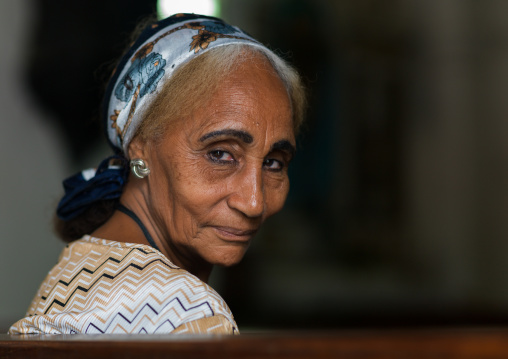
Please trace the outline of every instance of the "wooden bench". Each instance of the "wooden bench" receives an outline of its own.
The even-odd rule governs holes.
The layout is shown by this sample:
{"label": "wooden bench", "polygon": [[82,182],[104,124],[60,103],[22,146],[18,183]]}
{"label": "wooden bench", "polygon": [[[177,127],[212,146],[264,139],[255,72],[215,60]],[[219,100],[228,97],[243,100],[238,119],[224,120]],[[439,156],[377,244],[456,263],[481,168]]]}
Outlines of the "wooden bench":
{"label": "wooden bench", "polygon": [[259,358],[323,358],[388,359],[407,358],[411,359],[430,358],[508,358],[508,329],[496,329],[416,330],[412,330],[307,332],[261,333],[243,334],[239,336],[203,336],[199,335],[187,336],[155,335],[46,335],[18,336],[0,335],[0,359],[12,358],[93,358],[194,358],[198,359]]}

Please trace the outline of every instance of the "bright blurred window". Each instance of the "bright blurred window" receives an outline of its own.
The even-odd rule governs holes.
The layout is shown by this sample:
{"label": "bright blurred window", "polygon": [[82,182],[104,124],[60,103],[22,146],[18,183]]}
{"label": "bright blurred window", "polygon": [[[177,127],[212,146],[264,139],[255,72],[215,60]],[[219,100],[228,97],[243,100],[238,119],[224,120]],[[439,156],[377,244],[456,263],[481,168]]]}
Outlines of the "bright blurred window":
{"label": "bright blurred window", "polygon": [[220,5],[219,0],[157,0],[157,12],[159,19],[163,19],[174,14],[181,13],[194,13],[199,14],[220,17]]}

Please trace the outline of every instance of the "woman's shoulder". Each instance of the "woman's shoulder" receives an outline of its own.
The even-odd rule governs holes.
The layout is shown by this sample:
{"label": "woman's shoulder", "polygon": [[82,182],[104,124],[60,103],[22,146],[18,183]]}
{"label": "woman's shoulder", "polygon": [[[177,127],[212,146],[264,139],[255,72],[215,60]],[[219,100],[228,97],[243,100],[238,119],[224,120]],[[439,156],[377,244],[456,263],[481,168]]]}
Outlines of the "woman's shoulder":
{"label": "woman's shoulder", "polygon": [[137,333],[141,332],[158,333],[168,333],[188,322],[215,316],[224,317],[236,328],[231,312],[221,297],[209,286],[188,272],[174,265],[162,254],[151,247],[139,244],[123,243],[86,236],[68,245],[63,252],[58,263],[47,276],[27,313],[29,323],[23,323],[33,331],[35,326],[43,332],[74,333]]}
{"label": "woman's shoulder", "polygon": [[167,259],[165,256],[156,249],[150,246],[142,244],[122,242],[100,238],[89,235],[84,235],[82,238],[69,243],[66,247],[69,251],[88,253],[92,250],[96,251],[99,253],[110,253],[126,251],[130,252],[133,251],[138,251],[147,255],[153,254],[155,255],[159,255]]}
{"label": "woman's shoulder", "polygon": [[96,280],[105,279],[112,281],[119,279],[125,280],[134,275],[138,286],[143,284],[142,279],[156,274],[165,278],[176,276],[192,277],[191,274],[173,264],[170,260],[157,250],[150,246],[141,244],[120,242],[93,237],[89,235],[85,235],[80,239],[68,244],[63,251],[56,266],[50,272],[53,276],[45,279],[51,281],[51,278],[64,277],[73,277],[85,274],[88,278]]}
{"label": "woman's shoulder", "polygon": [[[203,291],[212,296],[217,295],[211,287],[192,274],[174,264],[163,254],[156,249],[150,246],[141,244],[120,242],[102,239],[86,235],[83,238],[70,244],[68,250],[65,262],[70,263],[75,257],[89,258],[81,261],[94,268],[101,268],[100,274],[104,272],[103,267],[109,268],[113,272],[121,274],[124,280],[129,272],[136,275],[138,286],[157,284],[164,287],[178,288],[183,285],[186,288],[192,288],[194,294]],[[76,270],[76,266],[72,266],[73,270]]]}

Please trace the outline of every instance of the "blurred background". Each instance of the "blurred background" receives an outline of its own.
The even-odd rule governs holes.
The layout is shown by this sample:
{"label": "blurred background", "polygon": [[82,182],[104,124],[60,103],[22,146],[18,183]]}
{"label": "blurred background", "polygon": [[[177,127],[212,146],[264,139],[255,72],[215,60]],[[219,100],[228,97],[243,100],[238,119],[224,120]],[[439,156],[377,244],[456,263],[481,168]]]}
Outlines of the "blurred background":
{"label": "blurred background", "polygon": [[52,234],[51,221],[54,209],[62,193],[61,180],[79,170],[97,165],[109,152],[101,133],[98,117],[102,89],[116,58],[121,54],[136,23],[156,10],[162,16],[179,12],[207,12],[239,26],[292,62],[301,72],[311,96],[306,128],[300,139],[298,153],[290,169],[292,187],[285,209],[268,221],[241,264],[231,269],[216,268],[211,282],[232,309],[241,330],[261,329],[370,328],[508,324],[508,140],[508,25],[508,1],[498,0],[249,0],[182,1],[112,0],[104,1],[4,0],[0,1],[0,151],[4,162],[0,177],[0,328],[4,333],[12,323],[23,316],[41,281],[57,260],[63,244]]}

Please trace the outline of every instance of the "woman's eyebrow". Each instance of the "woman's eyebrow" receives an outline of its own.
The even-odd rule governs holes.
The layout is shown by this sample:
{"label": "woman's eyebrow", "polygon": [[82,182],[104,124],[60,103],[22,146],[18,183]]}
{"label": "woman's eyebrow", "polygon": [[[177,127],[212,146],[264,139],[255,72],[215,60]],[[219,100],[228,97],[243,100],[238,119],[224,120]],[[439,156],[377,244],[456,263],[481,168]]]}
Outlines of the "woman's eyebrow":
{"label": "woman's eyebrow", "polygon": [[282,140],[275,143],[271,146],[271,152],[276,150],[280,150],[288,152],[293,157],[296,152],[296,148],[288,141],[286,140]]}
{"label": "woman's eyebrow", "polygon": [[247,144],[249,144],[253,142],[253,136],[248,133],[244,131],[237,130],[231,129],[223,129],[225,130],[220,130],[211,132],[204,135],[198,141],[203,142],[211,138],[221,136],[232,136],[238,138]]}

